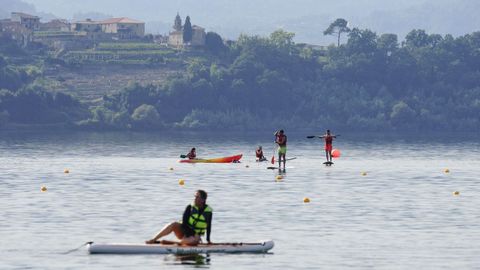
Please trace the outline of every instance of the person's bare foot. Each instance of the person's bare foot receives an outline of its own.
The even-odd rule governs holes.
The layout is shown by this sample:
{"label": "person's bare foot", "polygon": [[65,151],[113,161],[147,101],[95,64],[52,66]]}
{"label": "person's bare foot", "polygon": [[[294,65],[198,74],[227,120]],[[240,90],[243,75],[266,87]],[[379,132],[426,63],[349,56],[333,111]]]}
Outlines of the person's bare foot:
{"label": "person's bare foot", "polygon": [[153,239],[145,241],[146,244],[153,244],[157,243],[157,241]]}

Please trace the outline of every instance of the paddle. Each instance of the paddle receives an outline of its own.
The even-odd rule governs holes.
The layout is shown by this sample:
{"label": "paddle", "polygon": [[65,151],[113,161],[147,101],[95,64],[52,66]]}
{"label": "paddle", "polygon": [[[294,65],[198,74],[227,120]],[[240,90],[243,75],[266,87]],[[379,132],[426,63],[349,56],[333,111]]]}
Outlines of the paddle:
{"label": "paddle", "polygon": [[[312,135],[305,137],[309,139],[313,138],[318,137],[316,138],[320,138],[323,136]],[[339,134],[337,135],[332,135],[336,137],[337,137],[341,135]]]}
{"label": "paddle", "polygon": [[180,158],[186,158],[188,156],[186,155],[180,155]]}
{"label": "paddle", "polygon": [[273,152],[273,154],[271,160],[271,164],[274,164],[275,162],[275,157],[276,147],[275,145]]}

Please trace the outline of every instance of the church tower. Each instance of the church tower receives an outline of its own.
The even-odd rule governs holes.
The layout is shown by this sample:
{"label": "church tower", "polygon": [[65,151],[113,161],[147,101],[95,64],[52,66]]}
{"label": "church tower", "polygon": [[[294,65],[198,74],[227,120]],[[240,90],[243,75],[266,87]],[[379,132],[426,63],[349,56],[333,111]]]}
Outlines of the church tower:
{"label": "church tower", "polygon": [[178,12],[177,13],[174,24],[173,29],[174,27],[175,31],[181,31],[182,29],[182,20]]}

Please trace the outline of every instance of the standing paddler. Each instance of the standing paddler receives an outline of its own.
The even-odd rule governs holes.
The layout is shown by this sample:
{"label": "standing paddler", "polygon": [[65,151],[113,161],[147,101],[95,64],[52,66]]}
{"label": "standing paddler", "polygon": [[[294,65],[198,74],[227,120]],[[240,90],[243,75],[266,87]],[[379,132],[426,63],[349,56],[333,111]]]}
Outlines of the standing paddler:
{"label": "standing paddler", "polygon": [[285,170],[286,166],[286,162],[287,142],[287,137],[284,133],[284,130],[280,130],[280,131],[275,132],[275,142],[278,146],[278,156],[279,170],[281,170],[281,165],[282,159],[283,157],[283,170]]}
{"label": "standing paddler", "polygon": [[331,130],[327,130],[325,134],[319,137],[325,140],[325,149],[327,162],[332,162],[332,157],[333,141],[334,137],[336,140],[336,135],[332,135],[330,131]]}

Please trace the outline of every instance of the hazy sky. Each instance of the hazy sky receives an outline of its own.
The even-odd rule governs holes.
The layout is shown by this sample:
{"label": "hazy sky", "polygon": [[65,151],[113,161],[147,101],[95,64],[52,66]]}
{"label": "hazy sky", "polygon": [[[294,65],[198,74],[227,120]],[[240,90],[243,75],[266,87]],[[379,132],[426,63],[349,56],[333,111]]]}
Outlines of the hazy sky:
{"label": "hazy sky", "polygon": [[75,14],[92,12],[116,16],[124,16],[147,21],[147,31],[160,34],[168,32],[172,24],[177,11],[184,17],[189,14],[193,23],[205,27],[209,31],[215,31],[228,38],[236,38],[240,33],[255,34],[268,34],[279,28],[296,33],[296,41],[323,44],[333,42],[333,38],[325,37],[321,34],[335,18],[341,17],[347,19],[351,26],[371,29],[379,33],[395,33],[402,36],[412,29],[421,28],[433,33],[460,35],[480,30],[480,17],[478,13],[480,9],[480,0],[327,0],[180,0],[174,1],[152,0],[23,0],[34,5],[38,12],[51,13],[63,18],[72,19]]}

